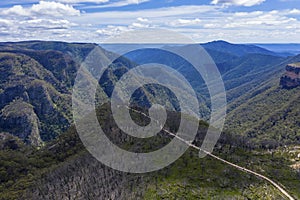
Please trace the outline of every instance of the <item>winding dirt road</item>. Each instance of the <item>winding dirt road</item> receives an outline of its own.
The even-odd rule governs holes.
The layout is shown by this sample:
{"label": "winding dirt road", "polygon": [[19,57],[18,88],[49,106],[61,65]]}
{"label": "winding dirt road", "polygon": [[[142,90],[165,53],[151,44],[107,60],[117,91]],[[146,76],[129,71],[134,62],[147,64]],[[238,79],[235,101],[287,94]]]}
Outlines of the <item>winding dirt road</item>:
{"label": "winding dirt road", "polygon": [[[204,150],[188,141],[186,141],[175,134],[165,129],[162,129],[164,132],[172,136],[185,143],[191,147],[198,150],[203,152],[209,156],[224,163],[233,167],[239,170],[256,176],[262,179],[263,179],[271,184],[276,188],[286,197],[290,200],[295,200],[285,189],[275,182],[269,178],[263,175],[248,169],[240,166],[236,164],[232,163],[217,156],[211,153]],[[151,119],[152,120],[158,121],[158,120],[150,118],[149,116],[142,112],[131,108],[127,106],[128,109],[147,117]]]}

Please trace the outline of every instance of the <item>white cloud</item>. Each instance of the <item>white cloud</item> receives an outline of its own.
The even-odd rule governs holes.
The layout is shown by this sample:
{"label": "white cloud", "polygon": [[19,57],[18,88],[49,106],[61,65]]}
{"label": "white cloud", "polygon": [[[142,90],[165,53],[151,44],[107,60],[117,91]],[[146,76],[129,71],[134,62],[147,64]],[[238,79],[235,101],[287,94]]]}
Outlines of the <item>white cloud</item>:
{"label": "white cloud", "polygon": [[[220,39],[236,42],[300,42],[300,22],[299,18],[300,10],[296,9],[275,10],[271,11],[235,12],[228,12],[224,6],[220,5],[195,5],[159,8],[129,11],[119,10],[88,13],[81,13],[73,7],[62,3],[80,2],[77,0],[58,0],[55,2],[49,2],[43,1],[31,6],[15,6],[11,8],[4,8],[0,10],[0,30],[1,40],[23,40],[28,39],[55,40],[59,40],[83,42],[99,42],[108,37],[128,31],[152,27],[165,28],[176,31],[191,36],[197,41],[206,41]],[[248,1],[243,1],[243,5],[250,5]],[[221,4],[229,1],[222,0],[217,2]],[[137,1],[126,1],[128,3],[137,3]],[[61,6],[52,6],[52,3],[58,4]],[[238,5],[236,0],[234,5]],[[80,4],[79,8],[84,7]],[[121,0],[117,2],[126,2]],[[113,4],[112,2],[105,5]],[[258,2],[257,0],[251,2]]]}
{"label": "white cloud", "polygon": [[108,4],[102,5],[90,6],[86,6],[82,8],[101,8],[116,7],[120,7],[130,5],[134,5],[134,4],[136,5],[150,1],[151,0],[120,0],[122,1],[113,2]]}
{"label": "white cloud", "polygon": [[144,28],[148,28],[153,27],[151,28],[155,27],[152,25],[152,21],[148,20],[150,19],[138,17],[135,22],[131,23],[131,25],[129,25],[129,28],[135,28],[133,29]]}
{"label": "white cloud", "polygon": [[16,5],[8,9],[3,11],[2,13],[5,15],[15,15],[26,16],[30,16],[30,11],[25,9],[20,5]]}
{"label": "white cloud", "polygon": [[[220,6],[211,5],[209,6],[182,6],[163,8],[139,10],[135,11],[116,11],[92,13],[86,13],[79,17],[73,17],[74,21],[79,24],[92,24],[92,27],[106,27],[101,29],[96,29],[98,34],[98,41],[101,41],[102,36],[106,36],[120,34],[124,31],[150,27],[166,28],[186,34],[189,36],[197,36],[201,35],[201,37],[195,37],[195,40],[206,41],[220,39],[242,42],[281,42],[284,40],[291,40],[291,42],[300,41],[300,37],[291,36],[292,33],[296,33],[296,30],[300,29],[300,23],[297,18],[291,17],[291,13],[296,13],[292,9],[288,10],[259,11],[247,12],[227,12]],[[281,31],[282,35],[279,34]]]}
{"label": "white cloud", "polygon": [[54,38],[53,36],[61,39],[61,35],[68,36],[68,30],[78,25],[65,18],[70,18],[80,15],[80,11],[75,9],[69,5],[65,5],[61,3],[53,2],[40,1],[38,4],[34,4],[30,6],[26,6],[16,5],[10,8],[0,9],[0,35],[6,34],[6,39],[13,41],[17,40],[34,39],[43,39]]}
{"label": "white cloud", "polygon": [[134,23],[131,24],[131,27],[138,28],[149,28],[149,24],[146,24],[134,22]]}
{"label": "white cloud", "polygon": [[13,22],[9,20],[5,19],[0,19],[0,27],[2,28],[10,26],[14,23]]}
{"label": "white cloud", "polygon": [[124,32],[132,30],[132,29],[128,28],[130,27],[124,26],[112,26],[110,25],[106,27],[101,29],[96,30],[96,33],[103,36],[112,36],[117,35]]}
{"label": "white cloud", "polygon": [[149,21],[143,18],[138,18],[137,21],[139,22],[134,22],[126,26],[119,26],[109,25],[104,28],[96,30],[96,33],[102,36],[106,36],[105,37],[109,36],[113,36],[121,34],[125,32],[132,31],[138,29],[144,28],[148,28],[153,27],[148,23]]}
{"label": "white cloud", "polygon": [[92,3],[105,3],[109,1],[110,0],[56,0],[56,2],[66,3],[70,4],[79,3],[83,3],[87,2]]}
{"label": "white cloud", "polygon": [[31,11],[34,13],[40,14],[43,15],[64,16],[76,16],[80,15],[80,11],[73,8],[72,6],[68,5],[60,4],[62,3],[52,2],[40,1],[39,4],[35,4],[31,7]]}
{"label": "white cloud", "polygon": [[75,9],[71,5],[67,5],[55,2],[40,1],[38,4],[34,4],[30,7],[26,8],[20,5],[16,5],[12,7],[2,11],[3,16],[4,15],[16,16],[28,16],[32,17],[38,15],[46,15],[55,17],[70,16],[78,16],[80,15],[80,11]]}
{"label": "white cloud", "polygon": [[[71,4],[88,3],[96,3],[94,4],[106,3],[110,1],[111,0],[45,0],[48,1],[56,2],[60,3]],[[41,1],[39,0],[3,0],[1,1],[0,2],[0,6],[3,5],[7,5],[18,4],[22,5],[23,4],[37,3]]]}
{"label": "white cloud", "polygon": [[150,21],[146,18],[139,17],[136,19],[140,22],[148,22]]}
{"label": "white cloud", "polygon": [[26,29],[43,29],[47,30],[48,29],[67,29],[77,25],[74,23],[72,23],[67,20],[62,19],[58,20],[48,19],[33,19],[31,20],[23,21],[19,23],[20,27]]}
{"label": "white cloud", "polygon": [[171,26],[187,26],[196,25],[202,22],[201,21],[199,18],[194,18],[196,19],[179,19],[172,21],[168,23]]}
{"label": "white cloud", "polygon": [[300,15],[300,10],[298,9],[293,9],[289,11],[289,14],[296,15]]}
{"label": "white cloud", "polygon": [[[272,10],[274,11],[264,12],[259,11],[261,12],[255,11],[257,12],[241,13],[235,13],[232,18],[227,18],[227,22],[224,27],[227,28],[247,28],[256,29],[260,28],[265,29],[273,29],[271,28],[278,29],[283,28],[283,26],[288,25],[292,23],[299,23],[297,19],[285,16],[285,15],[289,13],[289,11],[282,11],[280,12],[276,10]],[[261,25],[262,26],[257,26],[257,25]]]}
{"label": "white cloud", "polygon": [[212,0],[211,4],[222,4],[229,5],[246,6],[251,6],[258,5],[264,2],[266,0]]}
{"label": "white cloud", "polygon": [[199,15],[203,14],[204,15],[214,13],[220,7],[216,6],[208,6],[204,5],[196,6],[188,6],[166,7],[153,9],[149,9],[133,11],[114,11],[104,12],[90,13],[82,14],[77,20],[84,24],[93,22],[98,23],[114,24],[117,25],[124,23],[127,24],[132,23],[133,19],[136,19],[141,17],[146,18],[151,21],[154,20],[158,22],[163,23],[170,18],[174,17],[176,19],[182,16],[188,16],[193,17],[193,15]]}

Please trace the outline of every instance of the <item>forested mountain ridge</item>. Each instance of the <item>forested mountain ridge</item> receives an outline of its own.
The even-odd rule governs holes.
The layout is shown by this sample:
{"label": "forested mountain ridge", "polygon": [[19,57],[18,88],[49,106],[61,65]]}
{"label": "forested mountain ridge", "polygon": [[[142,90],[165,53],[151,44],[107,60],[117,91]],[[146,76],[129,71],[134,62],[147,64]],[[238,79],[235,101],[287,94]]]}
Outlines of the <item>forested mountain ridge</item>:
{"label": "forested mountain ridge", "polygon": [[300,64],[299,62],[297,63],[293,63],[289,64],[286,66],[286,70],[285,74],[281,77],[280,84],[282,87],[287,89],[297,87],[300,85]]}
{"label": "forested mountain ridge", "polygon": [[237,56],[243,56],[249,54],[260,54],[277,56],[281,56],[281,54],[280,53],[276,53],[274,52],[258,46],[249,44],[233,44],[225,41],[219,40],[218,41],[214,41],[206,43],[200,44],[206,49],[211,49],[220,52],[224,53],[228,53]]}
{"label": "forested mountain ridge", "polygon": [[[258,198],[283,199],[281,193],[267,183],[208,158],[199,159],[198,152],[190,149],[177,161],[165,169],[150,174],[136,175],[118,172],[107,167],[100,163],[87,152],[81,142],[72,123],[71,108],[71,91],[75,76],[80,64],[96,44],[72,44],[68,43],[32,41],[16,43],[0,43],[0,89],[0,103],[1,107],[0,120],[0,199],[144,199],[160,199],[169,198],[206,199],[210,198],[221,199],[253,199]],[[254,52],[246,49],[242,55],[236,54],[234,49],[224,53],[218,49],[207,49],[221,72],[228,95],[228,114],[225,129],[214,151],[216,155],[265,175],[280,183],[296,198],[300,198],[299,189],[299,168],[295,167],[300,161],[297,157],[300,152],[295,144],[299,144],[299,87],[286,90],[280,86],[280,78],[285,72],[285,65],[300,61],[300,56],[284,57],[259,49],[260,52]],[[99,120],[109,138],[117,145],[127,150],[146,152],[159,148],[170,141],[171,137],[161,133],[148,141],[129,137],[117,128],[108,108],[104,106],[97,109]],[[124,73],[141,62],[151,62],[158,58],[160,62],[175,67],[184,63],[174,57],[168,59],[155,50],[134,52],[126,58],[122,57],[104,73],[104,77],[99,82],[108,98],[115,84]],[[194,77],[192,71],[183,65],[182,73],[187,75],[194,82],[201,101],[208,111],[209,99],[205,85]],[[166,97],[160,93],[169,94],[159,88],[150,87],[151,92],[144,91],[135,97],[136,102],[142,102],[146,111],[149,107],[147,99],[153,90],[159,102],[166,102]],[[170,118],[166,127],[175,132],[178,127],[178,119],[174,118],[179,113],[168,111]],[[208,124],[201,121],[196,143],[199,147]],[[145,124],[144,117],[130,113],[137,123]],[[40,150],[27,144],[41,145]],[[104,57],[111,53],[102,49]],[[243,50],[248,45],[242,45]]]}
{"label": "forested mountain ridge", "polygon": [[1,81],[0,86],[1,90],[0,97],[0,117],[1,131],[10,133],[19,137],[28,143],[35,145],[41,145],[43,141],[47,141],[55,138],[58,134],[67,129],[72,121],[71,110],[71,89],[80,63],[75,61],[84,59],[83,55],[86,56],[95,46],[91,44],[69,44],[57,42],[40,42],[5,43],[0,43],[0,55]]}
{"label": "forested mountain ridge", "polygon": [[252,88],[249,92],[243,94],[232,102],[228,104],[228,113],[226,119],[225,128],[232,132],[234,132],[252,138],[253,142],[258,145],[262,145],[268,148],[273,148],[279,145],[294,143],[298,144],[300,143],[299,114],[300,113],[299,106],[300,93],[299,91],[300,87],[292,87],[287,88],[282,85],[282,77],[286,76],[285,67],[300,61],[300,55],[291,57],[279,64],[279,67],[267,74],[266,79],[261,81],[257,86]]}
{"label": "forested mountain ridge", "polygon": [[[225,86],[228,105],[227,107],[228,113],[226,118],[225,129],[230,132],[243,135],[251,138],[254,144],[272,148],[285,144],[294,143],[298,144],[300,135],[299,130],[298,115],[299,111],[298,107],[299,92],[297,88],[293,90],[286,90],[280,86],[281,77],[286,73],[285,69],[290,63],[300,62],[300,55],[285,57],[251,45],[236,45],[221,41],[216,41],[202,45],[214,60],[221,74]],[[141,64],[149,62],[157,62],[162,63],[177,69],[192,81],[197,80],[199,84],[194,87],[209,107],[209,95],[207,89],[203,80],[196,75],[197,73],[190,71],[188,67],[182,67],[182,65],[189,66],[174,56],[162,51],[154,49],[147,49],[129,53],[125,56],[137,63]],[[172,46],[165,49],[175,49],[186,48],[183,46]],[[165,59],[170,57],[174,59]]]}
{"label": "forested mountain ridge", "polygon": [[[97,95],[101,98],[106,98],[110,96],[116,82],[122,75],[135,66],[135,64],[123,57],[118,57],[95,44],[54,42],[30,41],[28,42],[6,43],[0,43],[0,132],[8,133],[19,137],[29,144],[40,146],[43,142],[52,140],[68,129],[73,120],[71,111],[72,103],[72,91],[77,72],[81,65],[92,50],[96,47],[101,51],[100,59],[106,60],[112,56],[117,57],[100,78],[99,83],[103,89]],[[155,86],[149,86],[148,89],[139,89],[132,101],[139,102],[143,105],[150,107],[148,99],[149,99],[158,92],[162,94],[164,90]],[[156,101],[163,103],[169,101],[175,101],[164,95]],[[155,88],[159,90],[155,93]]]}
{"label": "forested mountain ridge", "polygon": [[[0,116],[1,131],[11,133],[20,137],[26,142],[39,145],[54,138],[67,129],[72,122],[71,109],[71,91],[78,68],[88,54],[95,48],[96,44],[67,43],[57,42],[29,41],[31,42],[7,43],[0,43],[0,50],[1,81],[0,106],[1,111]],[[287,63],[298,60],[298,56],[285,58],[269,51],[249,45],[236,45],[221,41],[202,44],[216,63],[221,73],[226,88],[229,114],[234,109],[246,101],[250,94],[260,93],[265,88],[269,88],[268,84],[272,80],[279,80]],[[104,77],[98,81],[103,88],[106,95],[110,96],[111,92],[116,81],[125,73],[136,64],[156,62],[170,66],[176,69],[180,68],[179,72],[185,75],[193,83],[202,104],[201,113],[205,120],[209,115],[209,94],[201,76],[197,76],[187,63],[173,55],[154,49],[143,49],[124,55],[132,61],[119,59],[117,64],[104,73]],[[152,94],[146,90],[137,92],[140,96],[134,98],[141,102],[149,107],[146,97]],[[111,54],[103,49],[103,57]],[[149,91],[154,91],[158,89],[163,93],[161,89],[153,87]],[[166,101],[165,96],[157,102]],[[22,113],[22,109],[12,109],[26,107]],[[168,48],[185,48],[180,46]],[[235,52],[244,52],[239,54]]]}
{"label": "forested mountain ridge", "polygon": [[[23,144],[17,139],[8,137],[0,143],[2,148],[0,152],[1,164],[0,172],[6,176],[1,176],[0,195],[2,200],[17,199],[135,199],[162,199],[166,197],[173,198],[205,199],[213,197],[219,199],[225,197],[229,199],[236,198],[257,198],[284,199],[280,192],[268,184],[261,180],[218,162],[210,158],[198,159],[198,152],[190,149],[176,162],[160,171],[144,174],[130,174],[116,171],[100,163],[87,152],[76,133],[75,128],[71,127],[68,132],[59,136],[56,140],[49,143],[40,150],[35,150]],[[295,163],[289,159],[295,159],[294,154],[282,149],[275,151],[271,154],[259,149],[252,151],[251,143],[247,143],[247,138],[238,137],[233,135],[223,134],[218,143],[214,153],[231,161],[264,174],[283,184],[294,197],[299,197],[299,189],[298,172],[288,166]],[[115,125],[108,107],[104,106],[97,111],[99,121],[110,138],[116,145],[122,140],[121,147],[131,151],[145,151],[163,145],[162,141],[167,142],[172,138],[162,133],[158,134],[157,139],[137,140],[124,135]],[[200,122],[196,143],[201,142],[201,135],[206,133],[207,123]],[[174,129],[173,125],[179,115],[175,113],[167,113],[172,117],[164,128]],[[134,119],[138,122],[144,118],[140,115],[133,115]],[[11,173],[6,174],[5,170]],[[24,154],[28,155],[22,158]]]}

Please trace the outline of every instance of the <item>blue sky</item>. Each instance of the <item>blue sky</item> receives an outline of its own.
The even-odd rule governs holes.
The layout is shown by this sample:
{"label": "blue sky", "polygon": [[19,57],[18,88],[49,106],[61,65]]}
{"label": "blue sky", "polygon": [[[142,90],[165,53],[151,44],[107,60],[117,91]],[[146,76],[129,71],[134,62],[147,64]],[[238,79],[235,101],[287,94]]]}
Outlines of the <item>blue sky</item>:
{"label": "blue sky", "polygon": [[226,40],[235,43],[300,43],[300,0],[65,0],[47,1],[25,0],[0,0],[0,41],[38,40],[56,40],[74,42],[93,42],[100,43],[109,37],[129,31],[133,31],[138,29],[157,28],[163,28],[176,31],[189,37],[198,42],[206,42],[214,40]]}

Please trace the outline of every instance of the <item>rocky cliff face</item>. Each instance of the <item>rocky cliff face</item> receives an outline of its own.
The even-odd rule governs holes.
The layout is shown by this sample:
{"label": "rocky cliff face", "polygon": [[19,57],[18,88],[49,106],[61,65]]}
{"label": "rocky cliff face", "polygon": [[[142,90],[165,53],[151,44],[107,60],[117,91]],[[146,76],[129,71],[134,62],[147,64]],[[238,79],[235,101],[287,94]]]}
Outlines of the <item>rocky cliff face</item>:
{"label": "rocky cliff face", "polygon": [[289,64],[286,66],[286,70],[285,74],[281,77],[280,84],[283,88],[290,89],[295,87],[300,86],[300,61],[299,63],[295,63]]}
{"label": "rocky cliff face", "polygon": [[[72,95],[72,88],[79,68],[81,63],[86,57],[96,46],[95,44],[85,44],[54,42],[36,42],[7,43],[0,43],[0,132],[7,132],[20,138],[30,144],[38,145],[43,141],[49,141],[55,138],[61,133],[67,130],[72,122],[72,115],[71,111],[72,103],[71,99]],[[111,95],[115,82],[135,64],[123,57],[119,57],[105,72],[99,81],[100,86],[104,89],[97,93],[97,99],[104,99]],[[149,102],[148,99],[156,99],[150,97],[154,88],[149,87],[149,91],[137,93],[133,101],[140,102],[144,105]],[[113,54],[101,48],[102,52],[100,59],[107,59]],[[18,109],[12,113],[7,111],[17,104]],[[162,97],[161,102],[167,102]],[[87,79],[91,77],[86,76]]]}
{"label": "rocky cliff face", "polygon": [[6,132],[18,137],[29,144],[36,145],[40,145],[45,141],[49,141],[67,129],[72,122],[71,107],[71,95],[72,85],[76,76],[76,72],[80,65],[80,60],[96,46],[92,44],[71,44],[55,42],[22,42],[20,43],[0,43],[0,132]]}
{"label": "rocky cliff face", "polygon": [[[5,131],[17,136],[30,144],[36,145],[40,145],[43,140],[47,140],[56,136],[63,128],[59,126],[65,126],[71,122],[68,116],[60,111],[60,106],[64,104],[57,106],[55,104],[59,98],[61,102],[67,102],[69,98],[67,94],[54,87],[60,83],[53,75],[50,71],[46,70],[42,65],[32,58],[22,54],[2,52],[0,52],[0,75],[1,79],[0,86],[0,108],[1,112],[0,119],[0,131]],[[52,122],[59,121],[63,123],[57,124]]]}
{"label": "rocky cliff face", "polygon": [[27,103],[20,99],[17,99],[12,102],[3,108],[0,113],[0,124],[3,130],[11,133],[27,142],[37,146],[41,145],[42,143],[40,136],[39,125],[39,120],[35,112],[34,111],[33,106]]}

